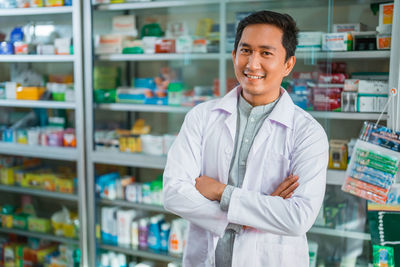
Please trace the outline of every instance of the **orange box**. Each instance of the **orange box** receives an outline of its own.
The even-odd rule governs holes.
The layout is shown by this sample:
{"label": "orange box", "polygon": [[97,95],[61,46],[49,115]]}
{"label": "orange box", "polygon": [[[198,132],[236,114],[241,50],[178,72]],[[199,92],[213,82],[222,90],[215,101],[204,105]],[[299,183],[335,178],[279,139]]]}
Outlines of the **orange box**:
{"label": "orange box", "polygon": [[43,87],[17,87],[16,98],[16,99],[23,100],[39,100],[42,95],[45,91],[45,88]]}

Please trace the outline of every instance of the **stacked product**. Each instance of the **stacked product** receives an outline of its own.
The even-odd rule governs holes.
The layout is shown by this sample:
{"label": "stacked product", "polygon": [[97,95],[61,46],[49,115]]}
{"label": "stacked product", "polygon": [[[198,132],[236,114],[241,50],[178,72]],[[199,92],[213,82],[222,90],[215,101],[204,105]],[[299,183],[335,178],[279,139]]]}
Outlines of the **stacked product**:
{"label": "stacked product", "polygon": [[175,219],[170,223],[166,222],[163,214],[150,217],[144,217],[144,213],[136,210],[122,210],[117,207],[102,207],[101,212],[101,239],[104,243],[122,246],[129,246],[135,249],[150,249],[156,251],[167,251],[172,254],[182,254],[186,237],[187,222],[183,219]]}
{"label": "stacked product", "polygon": [[[68,37],[57,37],[60,35],[54,30],[55,28],[53,24],[37,24],[36,22],[32,22],[22,27],[16,27],[10,32],[8,41],[0,38],[0,55],[2,54],[13,55],[11,54],[20,55],[32,54],[45,55],[68,55],[73,54],[72,38]],[[52,29],[53,32],[44,37],[40,34],[43,29]]]}
{"label": "stacked product", "polygon": [[72,4],[72,0],[1,0],[0,3],[0,8],[28,8],[33,7],[31,8],[40,7],[50,7],[67,6],[71,6]]}
{"label": "stacked product", "polygon": [[400,150],[398,141],[400,133],[392,130],[383,126],[379,126],[365,122],[359,138],[354,148],[350,163],[347,169],[345,182],[342,188],[345,191],[363,198],[382,204],[386,202],[388,193],[391,186],[397,178],[400,161]]}
{"label": "stacked product", "polygon": [[24,238],[16,239],[11,236],[8,238],[4,238],[0,239],[0,252],[2,256],[0,262],[1,266],[9,267],[14,266],[37,266],[60,267],[80,267],[80,250],[74,246],[68,245],[59,245],[34,238]]}
{"label": "stacked product", "polygon": [[160,176],[158,179],[151,182],[143,183],[135,182],[135,178],[130,176],[125,176],[121,177],[119,173],[115,172],[111,173],[100,175],[96,180],[96,192],[100,198],[114,200],[125,200],[130,202],[139,203],[143,203],[153,205],[162,205],[162,181]]}
{"label": "stacked product", "polygon": [[39,216],[36,211],[31,199],[27,196],[23,196],[21,202],[22,204],[20,208],[16,208],[15,206],[6,204],[1,207],[1,225],[5,228],[12,228],[42,233],[53,234],[60,236],[71,238],[77,238],[79,231],[79,223],[77,214],[64,208],[60,211],[55,213],[49,218],[45,216]]}
{"label": "stacked product", "polygon": [[75,193],[76,185],[75,187],[76,181],[75,174],[71,172],[71,168],[65,167],[51,167],[45,165],[36,159],[24,159],[12,157],[0,157],[0,183],[4,185],[17,186],[28,188],[71,194]]}
{"label": "stacked product", "polygon": [[112,33],[104,35],[97,36],[96,41],[96,54],[134,54],[175,53],[198,53],[217,52],[218,48],[219,36],[213,24],[213,20],[209,18],[204,18],[199,20],[194,34],[189,34],[189,30],[185,22],[173,22],[167,24],[166,32],[163,31],[158,23],[154,22],[147,24],[142,27],[140,35],[141,39],[136,39],[138,35],[134,15],[120,15],[113,18],[112,27]]}
{"label": "stacked product", "polygon": [[[121,253],[117,253],[110,251],[108,252],[104,252],[100,253],[99,260],[100,263],[99,267],[153,267],[157,266],[155,262],[149,261],[138,261],[137,258],[130,259],[125,255]],[[175,262],[168,263],[167,267],[182,267],[181,263],[176,262]]]}

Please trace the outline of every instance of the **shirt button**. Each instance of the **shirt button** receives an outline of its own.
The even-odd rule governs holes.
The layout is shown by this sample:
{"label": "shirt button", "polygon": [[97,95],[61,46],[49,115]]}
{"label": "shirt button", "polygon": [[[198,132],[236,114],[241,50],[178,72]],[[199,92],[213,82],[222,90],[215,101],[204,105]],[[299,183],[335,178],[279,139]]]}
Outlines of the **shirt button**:
{"label": "shirt button", "polygon": [[247,139],[245,139],[245,143],[248,143],[250,141]]}
{"label": "shirt button", "polygon": [[251,122],[254,122],[255,120],[252,116],[250,119]]}
{"label": "shirt button", "polygon": [[241,161],[241,165],[245,165],[245,161],[243,161],[245,160]]}

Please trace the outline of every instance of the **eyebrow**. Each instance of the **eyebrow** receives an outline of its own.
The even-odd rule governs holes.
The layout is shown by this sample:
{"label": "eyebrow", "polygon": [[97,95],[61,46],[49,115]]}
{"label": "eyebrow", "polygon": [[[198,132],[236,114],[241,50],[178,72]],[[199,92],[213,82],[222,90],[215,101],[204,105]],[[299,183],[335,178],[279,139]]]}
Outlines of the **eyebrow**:
{"label": "eyebrow", "polygon": [[[276,48],[271,46],[266,45],[262,45],[258,47],[260,48],[270,50],[276,50]],[[251,47],[252,46],[246,43],[240,43],[239,46],[243,47],[243,46],[247,47]]]}

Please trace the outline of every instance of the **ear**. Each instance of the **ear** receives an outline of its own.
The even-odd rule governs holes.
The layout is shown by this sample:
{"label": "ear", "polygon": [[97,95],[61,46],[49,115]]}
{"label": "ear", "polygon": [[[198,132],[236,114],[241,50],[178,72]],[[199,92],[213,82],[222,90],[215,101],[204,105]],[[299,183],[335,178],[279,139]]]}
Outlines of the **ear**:
{"label": "ear", "polygon": [[234,49],[232,51],[232,61],[235,62],[236,53]]}
{"label": "ear", "polygon": [[289,58],[285,63],[285,68],[284,75],[285,77],[289,75],[293,68],[295,64],[296,60],[295,56],[293,56]]}

